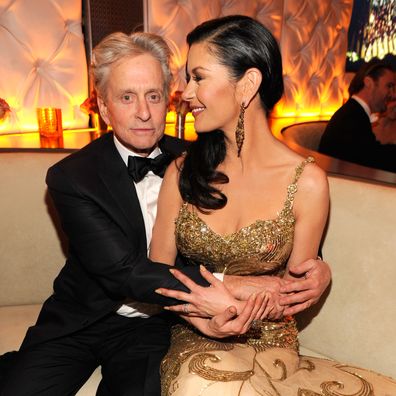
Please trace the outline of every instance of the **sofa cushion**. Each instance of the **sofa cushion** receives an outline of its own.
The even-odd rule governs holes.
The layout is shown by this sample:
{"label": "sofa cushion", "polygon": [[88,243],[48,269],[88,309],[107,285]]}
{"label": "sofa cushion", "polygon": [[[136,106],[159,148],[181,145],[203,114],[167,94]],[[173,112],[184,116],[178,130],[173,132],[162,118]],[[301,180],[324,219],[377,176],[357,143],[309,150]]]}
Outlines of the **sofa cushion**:
{"label": "sofa cushion", "polygon": [[35,304],[32,305],[4,306],[0,307],[0,354],[13,350],[18,350],[28,327],[35,323],[39,312],[41,308],[41,304]]}
{"label": "sofa cushion", "polygon": [[329,357],[320,353],[305,347],[302,345],[300,345],[299,351],[300,355],[315,357],[325,359],[330,359]]}

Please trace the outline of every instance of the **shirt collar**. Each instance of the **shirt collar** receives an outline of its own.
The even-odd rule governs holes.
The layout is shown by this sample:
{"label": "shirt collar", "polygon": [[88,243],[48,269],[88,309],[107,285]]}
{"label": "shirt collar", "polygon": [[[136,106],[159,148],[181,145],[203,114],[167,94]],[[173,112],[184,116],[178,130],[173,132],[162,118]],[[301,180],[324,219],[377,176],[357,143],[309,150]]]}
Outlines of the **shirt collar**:
{"label": "shirt collar", "polygon": [[[142,157],[142,155],[134,152],[131,150],[125,147],[117,138],[115,134],[113,134],[114,143],[116,147],[116,148],[124,162],[127,167],[128,163],[128,157],[131,156],[135,156]],[[148,156],[148,158],[154,158],[158,156],[161,152],[160,148],[158,146],[154,148],[154,149]]]}
{"label": "shirt collar", "polygon": [[372,113],[369,106],[363,99],[356,95],[352,95],[351,98],[358,102],[362,107],[368,116],[370,120],[371,123],[377,121],[378,117],[376,114]]}

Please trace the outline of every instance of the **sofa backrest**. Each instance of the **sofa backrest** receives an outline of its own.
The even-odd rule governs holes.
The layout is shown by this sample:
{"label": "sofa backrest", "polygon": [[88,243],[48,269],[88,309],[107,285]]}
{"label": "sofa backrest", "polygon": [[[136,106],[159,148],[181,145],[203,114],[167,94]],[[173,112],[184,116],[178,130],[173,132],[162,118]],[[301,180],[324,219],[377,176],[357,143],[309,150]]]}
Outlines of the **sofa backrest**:
{"label": "sofa backrest", "polygon": [[314,121],[310,122],[306,122],[294,124],[286,127],[281,130],[281,136],[284,141],[289,142],[295,143],[301,146],[311,150],[318,151],[318,149],[321,137],[327,125],[327,121]]}
{"label": "sofa backrest", "polygon": [[298,318],[301,326],[300,341],[306,347],[342,362],[348,362],[380,372],[396,378],[396,343],[393,330],[396,326],[396,289],[395,285],[396,275],[396,234],[395,230],[396,220],[396,186],[388,186],[338,177],[329,176],[331,207],[327,230],[323,245],[323,258],[332,266],[332,283],[327,297]]}
{"label": "sofa backrest", "polygon": [[50,166],[70,153],[64,152],[0,152],[0,182],[1,186],[0,207],[0,305],[14,305],[32,303],[40,303],[51,294],[53,280],[65,262],[64,249],[64,240],[59,229],[55,213],[46,192],[45,178],[47,170]]}

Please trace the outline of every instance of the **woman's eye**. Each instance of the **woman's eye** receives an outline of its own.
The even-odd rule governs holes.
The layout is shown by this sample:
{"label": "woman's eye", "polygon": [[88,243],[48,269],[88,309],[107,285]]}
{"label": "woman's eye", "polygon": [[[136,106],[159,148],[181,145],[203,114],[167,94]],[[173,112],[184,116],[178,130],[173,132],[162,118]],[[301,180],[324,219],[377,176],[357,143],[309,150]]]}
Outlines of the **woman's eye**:
{"label": "woman's eye", "polygon": [[196,82],[198,82],[202,80],[202,77],[201,77],[197,75],[195,75],[194,77],[193,75],[193,80]]}

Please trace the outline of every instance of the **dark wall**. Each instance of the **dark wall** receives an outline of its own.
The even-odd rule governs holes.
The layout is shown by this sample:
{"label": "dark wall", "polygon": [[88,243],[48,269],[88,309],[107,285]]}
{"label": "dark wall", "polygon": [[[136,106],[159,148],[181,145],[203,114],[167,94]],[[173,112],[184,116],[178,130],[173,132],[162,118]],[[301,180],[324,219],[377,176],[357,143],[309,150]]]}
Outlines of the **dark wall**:
{"label": "dark wall", "polygon": [[121,31],[127,33],[138,30],[143,31],[144,27],[143,4],[143,0],[83,0],[83,27],[88,60],[89,62],[91,58],[92,48],[104,37],[109,34],[116,31]]}

